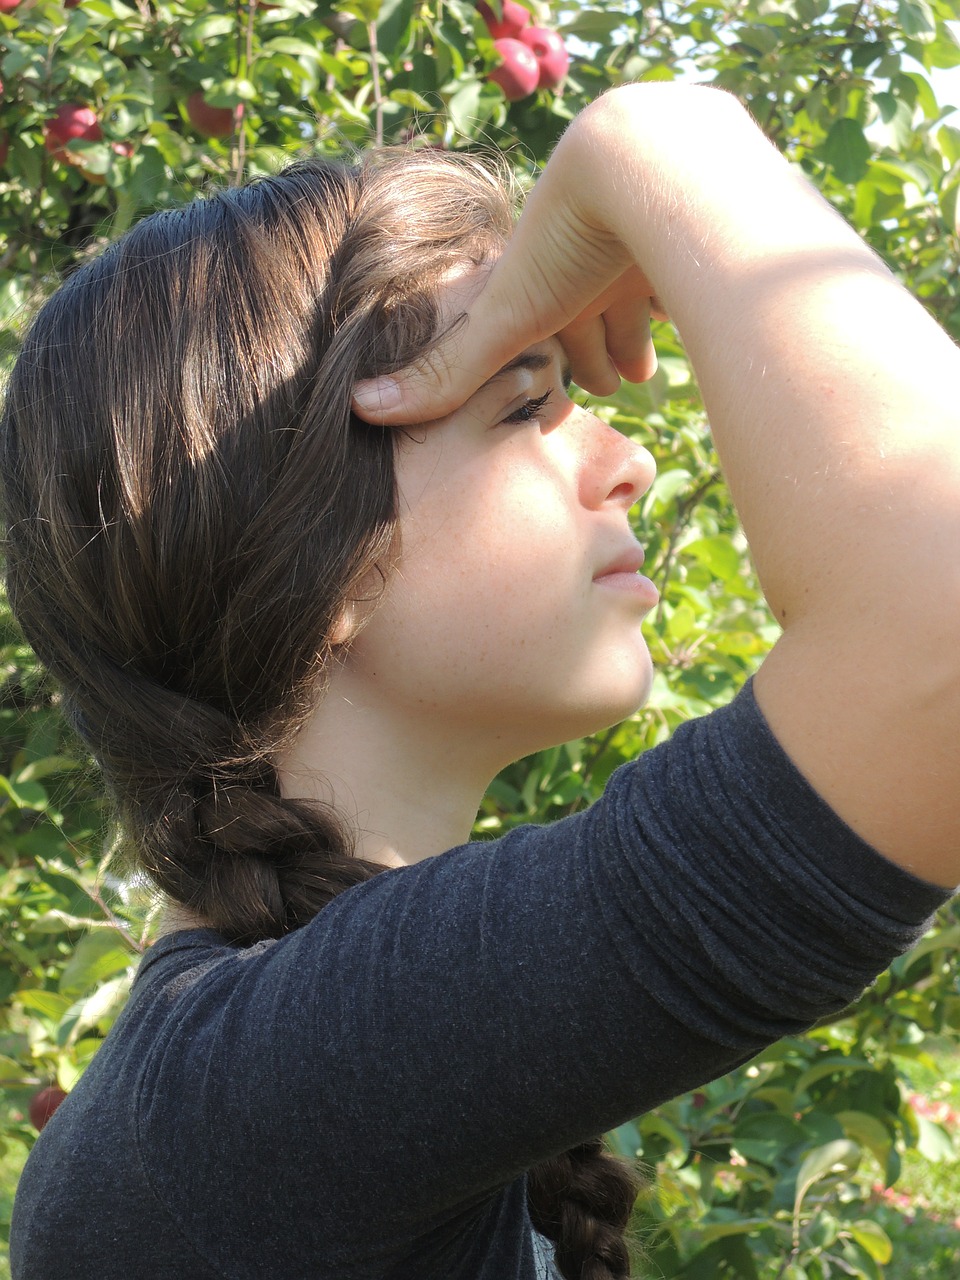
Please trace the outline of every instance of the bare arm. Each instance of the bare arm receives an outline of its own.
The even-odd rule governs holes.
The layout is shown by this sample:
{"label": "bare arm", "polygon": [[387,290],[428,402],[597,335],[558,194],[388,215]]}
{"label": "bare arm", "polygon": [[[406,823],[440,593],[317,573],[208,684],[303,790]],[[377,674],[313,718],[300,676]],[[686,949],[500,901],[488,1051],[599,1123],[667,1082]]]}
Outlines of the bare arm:
{"label": "bare arm", "polygon": [[[699,379],[715,437],[767,596],[785,632],[757,678],[757,696],[776,734],[802,771],[848,823],[886,855],[944,886],[960,881],[960,352],[814,189],[779,156],[732,97],[704,88],[648,85],[615,90],[581,113],[561,142],[531,198],[512,241],[470,317],[469,359],[450,351],[432,402],[446,408],[518,349],[573,322],[600,291],[612,285],[617,301],[606,320],[577,321],[566,335],[577,379],[596,391],[612,391],[616,379],[607,359],[628,376],[642,377],[646,358],[642,305],[655,292],[677,325]],[[633,276],[633,310],[616,281],[633,262],[650,283]],[[423,415],[424,381],[407,385],[412,409]]]}

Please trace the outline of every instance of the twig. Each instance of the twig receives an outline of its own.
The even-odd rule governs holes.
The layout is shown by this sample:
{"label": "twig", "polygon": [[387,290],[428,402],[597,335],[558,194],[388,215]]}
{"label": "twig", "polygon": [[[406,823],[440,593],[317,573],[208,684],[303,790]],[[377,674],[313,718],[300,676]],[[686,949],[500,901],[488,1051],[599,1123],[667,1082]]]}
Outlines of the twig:
{"label": "twig", "polygon": [[[609,728],[595,745],[581,775],[581,782],[584,790],[591,779],[593,770],[620,727],[618,724]],[[576,812],[583,801],[582,793],[569,806],[567,812],[568,816]]]}
{"label": "twig", "polygon": [[660,571],[660,597],[655,620],[656,626],[662,622],[664,601],[667,583],[676,553],[679,540],[687,525],[687,518],[706,493],[720,478],[720,472],[713,470],[693,492],[678,505],[678,517],[672,529]]}
{"label": "twig", "polygon": [[370,48],[371,69],[373,85],[373,92],[375,107],[375,140],[377,147],[383,147],[383,102],[378,63],[378,52],[376,23],[372,21],[367,24],[367,31]]}
{"label": "twig", "polygon": [[82,886],[85,892],[100,909],[106,917],[112,928],[116,930],[130,947],[138,954],[142,954],[145,949],[144,945],[136,939],[121,919],[112,910],[105,901],[96,885],[91,886],[84,884]]}

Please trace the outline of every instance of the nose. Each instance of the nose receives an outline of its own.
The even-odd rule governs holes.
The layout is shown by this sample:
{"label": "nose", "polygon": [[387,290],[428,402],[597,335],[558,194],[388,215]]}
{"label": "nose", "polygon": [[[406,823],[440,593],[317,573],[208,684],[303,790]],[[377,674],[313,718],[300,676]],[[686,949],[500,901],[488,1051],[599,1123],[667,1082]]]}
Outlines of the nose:
{"label": "nose", "polygon": [[583,411],[580,423],[582,438],[579,480],[580,499],[584,506],[595,508],[610,504],[628,510],[637,503],[653,482],[656,471],[655,461],[647,449],[588,412]]}

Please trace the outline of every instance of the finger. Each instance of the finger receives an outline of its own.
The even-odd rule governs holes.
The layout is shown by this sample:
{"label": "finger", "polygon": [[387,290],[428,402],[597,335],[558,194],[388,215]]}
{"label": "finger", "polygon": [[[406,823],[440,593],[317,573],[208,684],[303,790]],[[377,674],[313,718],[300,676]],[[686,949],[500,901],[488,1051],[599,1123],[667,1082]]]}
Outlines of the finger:
{"label": "finger", "polygon": [[[454,355],[445,364],[442,347],[437,347],[416,364],[390,374],[356,383],[353,388],[352,409],[357,416],[373,424],[404,426],[428,422],[443,416],[451,408],[456,408],[466,397],[457,386],[457,376],[462,376],[467,386],[474,380],[472,373]],[[476,376],[476,386],[483,382],[483,372]]]}
{"label": "finger", "polygon": [[353,410],[359,417],[376,424],[407,425],[435,420],[460,407],[481,385],[524,348],[550,335],[552,330],[542,322],[516,277],[517,273],[500,270],[498,264],[488,271],[481,268],[471,275],[453,278],[442,286],[442,308],[450,323],[444,336],[415,364],[381,377],[359,382],[353,388]]}
{"label": "finger", "polygon": [[[479,335],[483,320],[468,315],[416,363],[386,375],[356,383],[353,390],[352,409],[359,417],[374,424],[403,426],[431,421],[458,407],[496,368],[483,354],[489,346]],[[472,341],[467,338],[467,329],[472,329]]]}
{"label": "finger", "polygon": [[585,390],[593,394],[603,396],[613,394],[620,386],[620,377],[607,352],[605,324],[602,317],[598,316],[580,316],[562,329],[558,336],[569,362],[573,380]]}
{"label": "finger", "polygon": [[607,351],[612,364],[622,376],[633,382],[644,382],[654,375],[657,365],[656,355],[653,345],[650,330],[651,300],[649,296],[623,296],[614,301],[603,313]]}

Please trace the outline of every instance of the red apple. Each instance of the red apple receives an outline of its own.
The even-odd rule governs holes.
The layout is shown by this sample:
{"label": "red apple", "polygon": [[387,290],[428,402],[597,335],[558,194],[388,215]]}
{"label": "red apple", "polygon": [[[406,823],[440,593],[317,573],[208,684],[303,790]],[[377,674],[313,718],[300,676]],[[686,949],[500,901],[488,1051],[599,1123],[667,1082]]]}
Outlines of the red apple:
{"label": "red apple", "polygon": [[526,97],[536,89],[539,81],[540,69],[535,55],[525,44],[518,40],[507,38],[495,40],[495,46],[503,61],[489,73],[489,78],[500,86],[508,101],[516,101]]}
{"label": "red apple", "polygon": [[563,40],[558,32],[545,28],[529,26],[521,32],[519,39],[533,51],[539,66],[539,79],[537,88],[554,89],[559,86],[567,72],[569,65],[569,57]]}
{"label": "red apple", "polygon": [[75,103],[65,103],[58,107],[52,118],[46,122],[43,128],[45,147],[55,159],[68,163],[80,164],[79,156],[73,156],[67,151],[65,143],[78,139],[97,141],[102,139],[102,132],[96,115],[92,108]]}
{"label": "red apple", "polygon": [[205,99],[201,90],[195,90],[186,100],[186,110],[188,118],[195,129],[204,136],[221,138],[228,137],[234,132],[234,108],[223,108],[210,106]]}
{"label": "red apple", "polygon": [[498,19],[492,7],[484,0],[477,0],[477,8],[484,20],[492,37],[496,40],[503,38],[518,38],[522,30],[530,24],[531,18],[529,11],[515,0],[502,0],[502,18]]}
{"label": "red apple", "polygon": [[42,1130],[67,1095],[62,1089],[55,1085],[51,1085],[38,1092],[31,1100],[29,1106],[29,1117],[31,1122],[38,1131]]}
{"label": "red apple", "polygon": [[0,12],[10,12],[16,8],[19,4],[21,0],[0,0]]}

